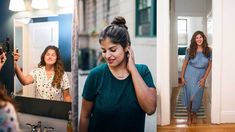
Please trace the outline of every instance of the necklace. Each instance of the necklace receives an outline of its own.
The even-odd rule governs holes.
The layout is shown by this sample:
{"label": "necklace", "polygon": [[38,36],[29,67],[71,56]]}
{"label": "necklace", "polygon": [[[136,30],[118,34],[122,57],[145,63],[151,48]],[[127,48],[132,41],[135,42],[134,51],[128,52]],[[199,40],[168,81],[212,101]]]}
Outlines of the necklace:
{"label": "necklace", "polygon": [[129,73],[125,73],[124,75],[120,74],[117,74],[113,72],[112,74],[117,78],[120,79],[124,79],[128,77],[129,75]]}

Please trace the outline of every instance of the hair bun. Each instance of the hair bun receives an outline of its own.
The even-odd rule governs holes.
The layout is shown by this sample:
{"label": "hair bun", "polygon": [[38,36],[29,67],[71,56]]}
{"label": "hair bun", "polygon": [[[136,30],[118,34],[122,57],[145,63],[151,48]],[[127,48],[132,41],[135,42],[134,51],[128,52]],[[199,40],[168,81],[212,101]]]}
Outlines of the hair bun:
{"label": "hair bun", "polygon": [[115,17],[111,24],[112,24],[125,27],[127,29],[128,29],[126,25],[125,26],[126,22],[127,21],[123,18],[125,17],[120,16],[116,16],[118,17]]}

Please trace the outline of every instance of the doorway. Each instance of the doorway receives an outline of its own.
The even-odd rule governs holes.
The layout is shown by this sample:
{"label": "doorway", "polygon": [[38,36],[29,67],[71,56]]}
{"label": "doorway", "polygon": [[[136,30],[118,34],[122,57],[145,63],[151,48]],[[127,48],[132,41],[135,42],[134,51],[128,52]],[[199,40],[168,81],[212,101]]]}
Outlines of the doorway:
{"label": "doorway", "polygon": [[[165,125],[169,125],[171,121],[172,114],[170,114],[172,109],[171,105],[170,105],[172,101],[170,101],[173,94],[173,90],[178,87],[180,82],[179,77],[178,69],[182,69],[178,67],[178,37],[177,22],[178,18],[185,19],[185,17],[200,17],[203,19],[199,22],[203,25],[202,30],[208,38],[208,43],[211,44],[212,42],[212,31],[211,33],[212,26],[212,22],[210,22],[211,18],[212,6],[212,0],[172,0],[168,3],[167,1],[163,2],[164,1],[158,1],[158,11],[157,17],[158,15],[157,35],[158,33],[157,42],[158,43],[157,50],[157,76],[158,74],[157,82],[159,89],[160,104],[159,102],[158,105],[159,107],[160,105],[158,119],[158,124]],[[209,85],[207,89],[210,96],[211,96],[211,81],[210,76],[207,80]],[[186,39],[188,46],[188,41],[190,41],[192,34]],[[195,26],[199,25],[197,24],[191,26],[194,27],[198,30],[200,30]],[[164,59],[165,65],[161,63]],[[208,97],[210,102],[211,97]],[[161,26],[164,25],[169,25],[170,26]],[[170,19],[166,17],[167,15]],[[186,31],[189,32],[189,29]],[[195,32],[195,30],[191,32]],[[209,45],[210,47],[213,45]],[[170,11],[169,9],[170,6]]]}
{"label": "doorway", "polygon": [[[177,69],[177,72],[172,71],[171,73],[177,73],[177,75],[171,75],[170,79],[178,81],[177,85],[171,83],[172,88],[171,93],[171,124],[178,125],[187,125],[187,111],[183,104],[182,99],[183,94],[182,93],[181,76],[181,72],[182,66],[185,56],[185,50],[189,47],[192,35],[195,31],[199,30],[204,32],[206,36],[208,36],[211,38],[210,30],[211,26],[207,26],[212,24],[210,20],[211,20],[212,1],[208,0],[204,1],[192,0],[184,1],[186,0],[175,0],[171,3],[173,9],[174,7],[174,12],[171,12],[171,18],[171,23],[176,23],[170,27],[177,30],[170,30],[173,35],[176,39],[170,41],[177,45],[177,49],[175,51],[177,52],[177,59],[174,55],[173,51],[171,56],[171,60],[176,58],[177,65],[170,65],[178,67],[169,69]],[[207,77],[206,87],[207,87],[204,91],[203,99],[201,107],[197,115],[198,123],[210,123],[211,89],[211,76]],[[208,39],[209,46],[211,46],[211,39]],[[187,5],[187,7],[184,6]]]}

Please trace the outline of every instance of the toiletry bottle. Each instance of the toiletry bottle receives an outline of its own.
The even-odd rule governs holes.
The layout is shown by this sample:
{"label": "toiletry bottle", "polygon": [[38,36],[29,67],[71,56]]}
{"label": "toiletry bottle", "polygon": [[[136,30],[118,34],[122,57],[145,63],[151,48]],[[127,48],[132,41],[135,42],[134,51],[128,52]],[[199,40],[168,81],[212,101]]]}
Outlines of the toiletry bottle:
{"label": "toiletry bottle", "polygon": [[68,114],[69,114],[69,118],[67,124],[67,132],[73,132],[72,119],[72,111],[69,111]]}

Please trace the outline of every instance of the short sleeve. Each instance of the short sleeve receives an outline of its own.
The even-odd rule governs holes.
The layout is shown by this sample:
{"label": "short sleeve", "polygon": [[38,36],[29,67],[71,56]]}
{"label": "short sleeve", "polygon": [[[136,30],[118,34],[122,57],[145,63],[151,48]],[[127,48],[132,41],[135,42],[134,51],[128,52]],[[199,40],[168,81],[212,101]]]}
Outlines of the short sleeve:
{"label": "short sleeve", "polygon": [[65,90],[70,88],[70,85],[68,77],[66,73],[64,73],[62,83],[61,84],[62,90]]}
{"label": "short sleeve", "polygon": [[37,69],[38,68],[34,69],[28,74],[31,75],[33,78],[33,80],[36,80],[37,74]]}
{"label": "short sleeve", "polygon": [[92,71],[91,71],[88,76],[85,82],[85,83],[82,95],[84,99],[85,99],[89,101],[94,101],[96,94],[97,88],[95,82],[96,84],[96,78],[95,80],[96,76],[95,73]]}
{"label": "short sleeve", "polygon": [[6,106],[0,109],[0,132],[6,132],[10,131],[15,132],[19,132],[21,131],[19,125],[18,119],[17,118],[17,114],[13,105],[9,102],[7,102]]}
{"label": "short sleeve", "polygon": [[143,79],[148,87],[155,88],[156,88],[154,84],[152,76],[150,71],[146,65],[143,65],[143,77],[142,75]]}
{"label": "short sleeve", "polygon": [[185,52],[185,60],[189,60],[189,56],[188,49],[186,49]]}

